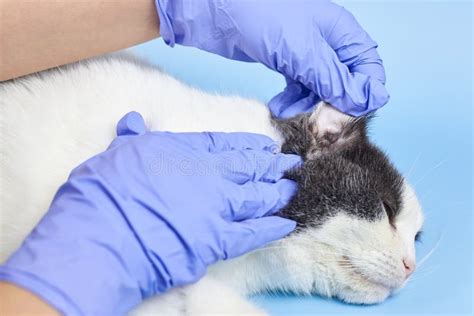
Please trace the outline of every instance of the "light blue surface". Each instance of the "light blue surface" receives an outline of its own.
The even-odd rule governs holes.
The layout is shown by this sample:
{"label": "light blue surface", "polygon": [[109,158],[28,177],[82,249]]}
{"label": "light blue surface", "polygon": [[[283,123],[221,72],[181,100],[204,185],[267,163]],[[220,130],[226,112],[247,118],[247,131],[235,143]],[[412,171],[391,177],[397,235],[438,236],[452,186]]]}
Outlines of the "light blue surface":
{"label": "light blue surface", "polygon": [[[291,297],[272,295],[255,297],[255,301],[275,315],[318,314],[336,313],[341,314],[471,314],[473,295],[472,261],[473,257],[472,175],[473,101],[472,21],[473,11],[472,2],[383,1],[338,1],[347,7],[380,45],[379,51],[385,62],[391,101],[380,112],[372,127],[372,138],[388,152],[398,167],[415,186],[426,214],[423,242],[417,246],[418,261],[439,243],[433,254],[416,272],[411,283],[402,291],[382,304],[371,306],[348,305],[331,299]],[[234,62],[193,49],[178,47],[170,49],[157,40],[132,48],[135,52],[148,58],[175,76],[201,89],[227,94],[237,94],[267,101],[282,89],[284,83],[280,76],[259,65]]]}

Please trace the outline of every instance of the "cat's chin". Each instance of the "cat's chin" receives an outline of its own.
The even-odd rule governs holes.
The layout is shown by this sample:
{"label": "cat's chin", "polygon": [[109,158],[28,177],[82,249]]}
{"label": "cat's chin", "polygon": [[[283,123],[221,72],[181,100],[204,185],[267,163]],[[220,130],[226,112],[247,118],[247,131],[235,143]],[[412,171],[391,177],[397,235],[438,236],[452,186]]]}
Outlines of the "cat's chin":
{"label": "cat's chin", "polygon": [[[384,301],[393,293],[394,289],[390,287],[373,281],[354,271],[342,270],[335,270],[330,269],[326,270],[332,272],[328,273],[322,273],[319,278],[317,273],[315,278],[324,282],[313,282],[314,287],[311,291],[311,294],[335,298],[349,304],[371,305],[380,303]],[[329,278],[328,276],[333,276]]]}
{"label": "cat's chin", "polygon": [[345,287],[340,290],[335,296],[339,299],[347,303],[354,304],[372,305],[380,303],[384,301],[389,297],[391,293],[391,289],[377,284],[372,283],[372,284],[366,283],[368,284],[357,284],[357,286]]}

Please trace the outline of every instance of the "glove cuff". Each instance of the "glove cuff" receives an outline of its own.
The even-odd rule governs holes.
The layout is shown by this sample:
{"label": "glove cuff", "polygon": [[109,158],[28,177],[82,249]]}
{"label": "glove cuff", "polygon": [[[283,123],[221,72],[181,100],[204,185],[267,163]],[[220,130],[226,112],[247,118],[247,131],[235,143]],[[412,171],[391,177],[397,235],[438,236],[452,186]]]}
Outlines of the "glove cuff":
{"label": "glove cuff", "polygon": [[160,25],[160,34],[166,44],[172,47],[175,45],[175,35],[172,27],[172,23],[167,13],[168,1],[166,0],[155,0],[155,4],[157,13],[159,17]]}
{"label": "glove cuff", "polygon": [[40,279],[35,275],[4,265],[0,267],[0,281],[5,281],[14,284],[31,292],[52,306],[62,314],[65,315],[82,315],[80,310],[70,299],[67,295],[44,280]]}

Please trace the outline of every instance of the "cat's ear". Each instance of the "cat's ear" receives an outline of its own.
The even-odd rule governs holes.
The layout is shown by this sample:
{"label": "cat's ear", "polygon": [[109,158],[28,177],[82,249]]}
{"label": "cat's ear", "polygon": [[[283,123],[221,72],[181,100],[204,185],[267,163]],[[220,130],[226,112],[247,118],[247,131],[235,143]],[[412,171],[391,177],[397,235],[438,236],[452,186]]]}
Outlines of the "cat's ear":
{"label": "cat's ear", "polygon": [[307,153],[307,158],[334,151],[340,150],[346,147],[366,140],[367,123],[371,116],[365,116],[356,118],[341,112],[327,103],[321,102],[317,106],[313,113],[310,115],[307,126],[309,133],[312,137],[311,145]]}
{"label": "cat's ear", "polygon": [[327,103],[320,102],[312,114],[304,114],[293,118],[282,120],[274,118],[274,122],[281,133],[284,139],[282,146],[282,152],[298,154],[307,159],[314,158],[327,153],[335,152],[356,144],[367,141],[366,131],[368,122],[372,116],[370,115],[356,118],[341,112]]}

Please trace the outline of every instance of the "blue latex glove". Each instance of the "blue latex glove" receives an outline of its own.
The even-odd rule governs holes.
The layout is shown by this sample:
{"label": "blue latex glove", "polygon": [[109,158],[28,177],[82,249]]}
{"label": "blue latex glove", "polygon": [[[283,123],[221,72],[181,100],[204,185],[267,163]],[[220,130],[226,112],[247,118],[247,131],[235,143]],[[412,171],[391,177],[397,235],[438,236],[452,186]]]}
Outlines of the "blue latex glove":
{"label": "blue latex glove", "polygon": [[282,177],[285,170],[301,163],[298,156],[274,153],[275,145],[271,139],[262,135],[243,133],[182,133],[146,132],[142,116],[132,111],[122,119],[117,126],[118,136],[106,151],[86,161],[73,170],[68,180],[58,191],[49,210],[22,245],[0,269],[0,279],[10,281],[34,292],[66,315],[122,315],[145,298],[165,291],[171,287],[197,281],[205,272],[207,266],[221,259],[232,258],[283,237],[294,229],[295,222],[271,215],[287,203],[295,191],[295,183]]}
{"label": "blue latex glove", "polygon": [[346,113],[357,116],[374,111],[387,103],[389,96],[385,88],[385,74],[382,62],[376,50],[377,45],[361,27],[350,13],[342,7],[325,0],[201,0],[197,1],[185,0],[155,0],[160,20],[160,33],[168,45],[180,44],[198,48],[235,60],[260,62],[285,76],[288,84],[285,90],[270,101],[269,106],[274,115],[281,117],[288,117],[311,110],[320,99],[324,100]]}

